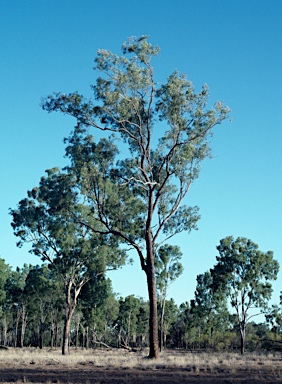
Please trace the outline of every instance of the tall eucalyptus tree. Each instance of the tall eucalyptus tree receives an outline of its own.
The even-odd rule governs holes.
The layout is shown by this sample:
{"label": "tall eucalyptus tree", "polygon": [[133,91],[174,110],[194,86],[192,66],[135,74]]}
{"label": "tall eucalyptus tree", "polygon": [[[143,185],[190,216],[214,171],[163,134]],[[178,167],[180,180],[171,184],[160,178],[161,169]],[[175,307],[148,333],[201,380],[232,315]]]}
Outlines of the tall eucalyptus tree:
{"label": "tall eucalyptus tree", "polygon": [[[209,139],[213,127],[225,120],[230,109],[219,102],[209,109],[207,103],[209,91],[205,84],[198,94],[187,77],[175,71],[169,76],[166,83],[160,84],[154,77],[154,72],[151,60],[159,54],[159,48],[150,44],[146,35],[139,38],[131,38],[123,44],[121,57],[104,48],[98,51],[95,68],[101,74],[93,87],[94,101],[88,100],[77,92],[68,94],[59,93],[48,96],[42,102],[43,109],[49,112],[58,111],[74,117],[78,122],[73,135],[69,138],[67,152],[72,161],[72,166],[79,175],[81,190],[86,197],[95,215],[94,221],[84,223],[86,227],[104,235],[113,234],[137,252],[142,269],[146,274],[150,307],[150,357],[158,358],[158,330],[155,261],[157,246],[178,233],[195,229],[199,216],[197,207],[188,207],[182,203],[193,181],[198,177],[201,163],[210,153]],[[103,131],[107,137],[95,145],[92,136],[87,133],[89,127]],[[99,221],[98,228],[94,222]]]}

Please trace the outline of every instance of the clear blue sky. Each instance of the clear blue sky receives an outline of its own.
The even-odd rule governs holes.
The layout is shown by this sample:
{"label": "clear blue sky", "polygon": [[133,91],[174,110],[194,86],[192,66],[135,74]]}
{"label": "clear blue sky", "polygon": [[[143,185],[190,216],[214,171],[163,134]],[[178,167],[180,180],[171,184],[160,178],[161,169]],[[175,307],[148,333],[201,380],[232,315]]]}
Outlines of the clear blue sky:
{"label": "clear blue sky", "polygon": [[[69,134],[75,123],[73,119],[57,114],[48,114],[40,109],[40,98],[56,91],[69,92],[77,90],[87,96],[91,95],[90,84],[94,83],[93,61],[99,48],[106,48],[119,53],[122,42],[129,36],[151,35],[151,43],[161,46],[161,53],[155,64],[156,79],[163,81],[175,69],[186,73],[198,90],[204,82],[210,86],[210,102],[225,101],[232,109],[232,123],[227,122],[216,128],[212,144],[214,158],[205,162],[201,173],[188,195],[187,202],[200,207],[201,219],[198,232],[176,237],[171,243],[180,245],[183,252],[184,273],[171,287],[170,294],[178,304],[193,298],[197,274],[205,272],[214,265],[218,241],[228,235],[248,237],[258,244],[262,251],[273,250],[282,268],[282,203],[281,199],[282,181],[282,109],[282,0],[276,0],[144,0],[140,1],[124,0],[117,1],[73,0],[0,0],[0,90],[1,142],[0,256],[13,267],[29,263],[36,264],[41,261],[28,253],[28,248],[18,249],[10,224],[9,208],[15,208],[27,191],[37,185],[45,170],[52,166],[65,166],[63,138]],[[147,298],[145,277],[136,259],[136,263],[110,275],[114,290],[124,296],[132,293]],[[274,287],[273,301],[277,303],[282,285],[282,270]]]}

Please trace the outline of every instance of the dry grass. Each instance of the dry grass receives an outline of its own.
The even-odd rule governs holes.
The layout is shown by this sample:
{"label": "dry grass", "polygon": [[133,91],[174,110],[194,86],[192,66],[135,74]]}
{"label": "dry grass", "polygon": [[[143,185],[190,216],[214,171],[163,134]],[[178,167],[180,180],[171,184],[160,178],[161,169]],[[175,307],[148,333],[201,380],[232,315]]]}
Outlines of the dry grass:
{"label": "dry grass", "polygon": [[[80,350],[72,349],[70,356],[62,356],[60,350],[41,350],[28,348],[22,349],[12,349],[6,350],[0,350],[0,369],[13,369],[18,370],[24,368],[32,368],[44,370],[52,368],[69,370],[74,369],[82,369],[91,367],[102,368],[106,371],[115,370],[137,370],[141,373],[150,370],[153,374],[165,370],[176,370],[199,375],[218,375],[223,374],[234,377],[239,374],[247,375],[251,374],[259,383],[259,378],[266,375],[273,377],[278,383],[282,377],[282,363],[280,354],[246,354],[243,356],[233,353],[193,353],[182,351],[166,351],[161,353],[160,357],[157,361],[146,358],[148,351],[130,352],[123,350]],[[15,383],[29,383],[28,377],[23,377]]]}
{"label": "dry grass", "polygon": [[30,348],[16,349],[10,348],[9,350],[0,350],[0,366],[6,366],[20,367],[30,365],[42,366],[51,365],[66,367],[73,367],[79,365],[93,365],[97,367],[112,368],[133,368],[144,369],[185,368],[192,367],[199,370],[205,368],[214,369],[220,367],[228,367],[233,369],[240,368],[250,368],[266,366],[278,368],[282,369],[281,355],[271,353],[265,354],[246,353],[244,356],[234,353],[194,353],[176,350],[172,351],[168,350],[161,353],[158,361],[145,358],[149,352],[145,350],[138,352],[131,352],[124,350],[110,350],[100,349],[90,350],[72,349],[69,356],[62,356],[60,350],[36,349]]}

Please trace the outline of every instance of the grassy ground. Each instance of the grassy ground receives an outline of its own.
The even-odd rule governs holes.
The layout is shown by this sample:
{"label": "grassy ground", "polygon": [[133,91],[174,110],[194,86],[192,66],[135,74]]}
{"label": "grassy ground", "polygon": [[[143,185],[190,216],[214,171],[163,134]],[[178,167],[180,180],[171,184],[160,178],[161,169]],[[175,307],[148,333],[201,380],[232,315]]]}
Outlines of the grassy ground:
{"label": "grassy ground", "polygon": [[70,356],[62,356],[60,350],[14,349],[0,350],[0,383],[49,383],[101,384],[111,383],[115,384],[122,383],[144,383],[148,384],[163,383],[195,383],[199,384],[214,383],[282,383],[282,362],[280,354],[247,354],[243,357],[238,354],[208,353],[193,353],[181,351],[166,351],[160,354],[160,360],[154,361],[145,358],[148,351],[136,352],[130,352],[123,350],[71,350]]}

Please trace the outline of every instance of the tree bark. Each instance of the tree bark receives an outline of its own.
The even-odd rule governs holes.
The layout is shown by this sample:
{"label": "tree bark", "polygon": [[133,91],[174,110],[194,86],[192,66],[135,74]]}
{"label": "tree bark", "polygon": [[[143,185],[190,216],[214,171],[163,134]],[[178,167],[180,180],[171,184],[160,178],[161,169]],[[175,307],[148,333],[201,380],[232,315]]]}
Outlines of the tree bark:
{"label": "tree bark", "polygon": [[7,324],[7,320],[6,315],[3,319],[3,345],[6,346],[7,344],[7,331],[8,329]]}
{"label": "tree bark", "polygon": [[39,330],[39,349],[43,349],[44,341],[44,330],[43,323],[42,319],[40,319]]}
{"label": "tree bark", "polygon": [[85,346],[88,351],[89,347],[89,328],[87,325],[86,330],[86,342]]}
{"label": "tree bark", "polygon": [[18,335],[19,337],[18,332],[19,322],[21,314],[19,309],[17,309],[16,319],[15,330],[15,335],[14,342],[13,344],[15,348],[18,346]]}
{"label": "tree bark", "polygon": [[56,322],[55,331],[54,338],[54,342],[55,348],[58,348],[59,340],[58,341],[59,330],[59,326],[58,322]]}
{"label": "tree bark", "polygon": [[160,350],[161,352],[163,348],[164,350],[164,342],[165,338],[164,327],[164,317],[165,309],[166,297],[166,293],[163,300],[161,300],[161,313],[160,330],[160,340],[159,344],[160,346]]}
{"label": "tree bark", "polygon": [[54,326],[52,322],[51,331],[51,340],[50,345],[52,350],[54,347]]}
{"label": "tree bark", "polygon": [[79,332],[80,322],[80,318],[78,315],[77,319],[76,330],[76,334],[75,345],[77,349],[79,345],[78,346],[79,342]]}
{"label": "tree bark", "polygon": [[149,358],[157,359],[159,355],[158,342],[158,318],[157,301],[156,282],[154,262],[154,254],[151,246],[148,251],[147,247],[147,280],[149,300],[150,305],[149,328],[149,344],[150,348],[149,353]]}
{"label": "tree bark", "polygon": [[245,351],[245,326],[241,326],[240,331],[240,338],[241,344],[240,349],[241,355],[243,355]]}
{"label": "tree bark", "polygon": [[78,296],[81,289],[81,286],[77,288],[78,287],[74,287],[73,298],[72,295],[71,290],[73,286],[73,283],[71,279],[65,286],[66,304],[63,335],[62,348],[62,355],[68,355],[69,353],[70,332],[70,328],[72,317],[74,313],[77,303],[77,296]]}
{"label": "tree bark", "polygon": [[22,322],[21,326],[20,343],[20,348],[23,348],[24,344],[24,339],[25,333],[27,322],[27,317],[26,308],[24,304],[23,303],[22,310]]}
{"label": "tree bark", "polygon": [[62,353],[64,355],[68,355],[69,353],[69,346],[70,328],[71,320],[73,311],[69,310],[71,311],[67,311],[68,313],[65,318],[63,334]]}

